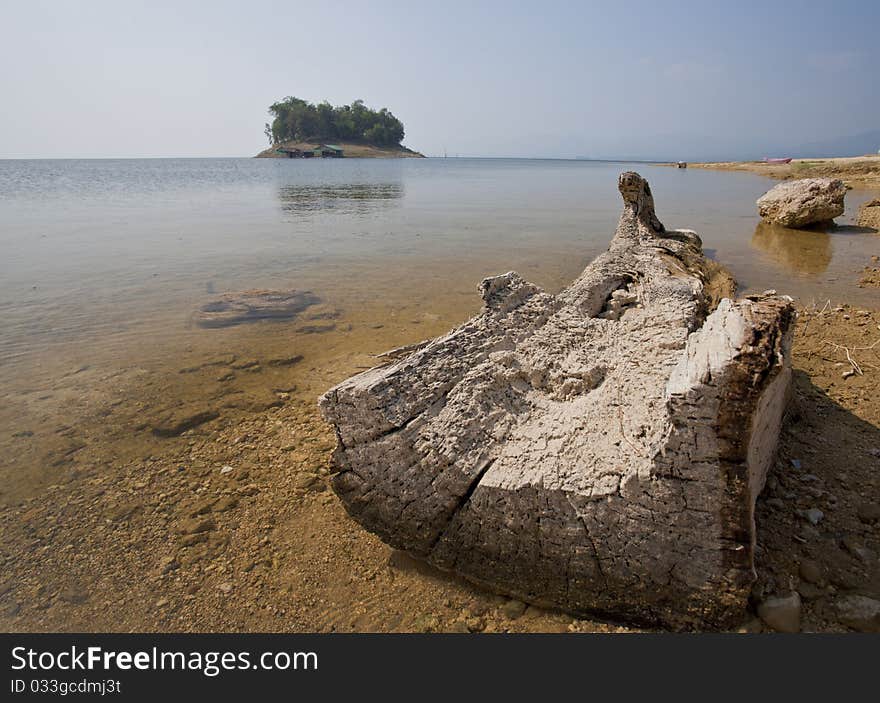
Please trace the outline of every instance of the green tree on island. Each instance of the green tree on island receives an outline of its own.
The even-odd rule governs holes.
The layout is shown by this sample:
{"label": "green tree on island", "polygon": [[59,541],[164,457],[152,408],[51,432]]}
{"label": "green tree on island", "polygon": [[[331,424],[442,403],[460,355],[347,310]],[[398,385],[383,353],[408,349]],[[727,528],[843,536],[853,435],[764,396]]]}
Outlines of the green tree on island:
{"label": "green tree on island", "polygon": [[326,101],[316,105],[295,97],[289,96],[269,107],[269,112],[274,118],[272,122],[265,125],[265,133],[271,144],[277,144],[287,141],[334,141],[364,142],[379,146],[398,146],[404,138],[404,125],[386,107],[376,111],[366,106],[362,100],[356,100],[350,105],[333,106]]}

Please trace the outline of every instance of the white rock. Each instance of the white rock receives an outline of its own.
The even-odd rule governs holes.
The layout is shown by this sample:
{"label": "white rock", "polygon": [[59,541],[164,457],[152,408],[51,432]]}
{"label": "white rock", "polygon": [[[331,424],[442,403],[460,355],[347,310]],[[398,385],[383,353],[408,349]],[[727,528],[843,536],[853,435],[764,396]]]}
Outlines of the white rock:
{"label": "white rock", "polygon": [[792,228],[797,228],[817,223],[827,222],[843,214],[846,187],[840,179],[814,178],[785,181],[775,186],[757,200],[759,215],[766,221]]}

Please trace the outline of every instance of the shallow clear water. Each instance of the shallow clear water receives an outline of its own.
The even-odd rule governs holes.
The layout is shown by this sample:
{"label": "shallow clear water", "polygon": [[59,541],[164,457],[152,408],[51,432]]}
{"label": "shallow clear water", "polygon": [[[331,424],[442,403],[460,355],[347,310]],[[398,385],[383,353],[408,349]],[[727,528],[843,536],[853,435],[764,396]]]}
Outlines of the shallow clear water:
{"label": "shallow clear water", "polygon": [[[222,351],[260,355],[264,349],[304,351],[309,372],[297,371],[302,395],[309,400],[364,359],[356,356],[439,333],[478,310],[477,284],[483,276],[514,270],[550,290],[559,290],[609,244],[621,206],[616,184],[618,172],[633,168],[650,180],[660,218],[668,228],[695,228],[709,253],[734,271],[742,290],[776,289],[807,302],[833,300],[876,305],[877,292],[856,287],[857,272],[877,250],[877,235],[846,226],[830,232],[798,233],[759,225],[754,202],[773,183],[753,174],[579,161],[458,159],[332,160],[176,159],[172,160],[90,160],[0,161],[0,314],[0,377],[4,390],[0,412],[0,473],[13,472],[25,486],[31,473],[50,473],[53,441],[60,434],[62,460],[65,446],[98,447],[91,460],[102,457],[96,434],[85,431],[88,416],[118,378],[133,379],[136,372],[164,378],[145,400],[129,387],[124,398],[148,414],[151,407],[197,397],[205,389],[180,383],[177,371],[190,358]],[[264,323],[210,331],[192,325],[193,312],[222,293],[257,288],[311,290],[336,317],[323,334],[304,333],[297,323]],[[869,196],[853,191],[841,224],[851,223],[858,204]],[[122,400],[101,407],[104,429],[112,427]],[[116,436],[114,452],[136,432]],[[256,387],[255,375],[241,381],[245,390]],[[93,371],[75,375],[85,365]]]}
{"label": "shallow clear water", "polygon": [[[317,294],[327,299],[350,294],[354,276],[360,296],[384,289],[383,279],[393,277],[403,290],[423,276],[422,268],[454,278],[462,268],[497,272],[517,267],[553,289],[606,246],[620,209],[615,176],[624,168],[638,168],[652,183],[660,217],[667,226],[697,229],[710,253],[731,268],[745,289],[775,288],[802,298],[866,297],[854,284],[853,269],[861,266],[875,239],[869,234],[852,231],[799,234],[759,227],[753,202],[771,183],[750,174],[573,161],[449,159],[409,160],[325,160],[183,159],[165,160],[0,161],[0,245],[4,249],[0,295],[5,323],[0,339],[0,358],[6,360],[32,346],[111,332],[118,325],[182,324],[195,299],[208,292],[272,286],[321,287]],[[858,197],[850,193],[851,210]]]}

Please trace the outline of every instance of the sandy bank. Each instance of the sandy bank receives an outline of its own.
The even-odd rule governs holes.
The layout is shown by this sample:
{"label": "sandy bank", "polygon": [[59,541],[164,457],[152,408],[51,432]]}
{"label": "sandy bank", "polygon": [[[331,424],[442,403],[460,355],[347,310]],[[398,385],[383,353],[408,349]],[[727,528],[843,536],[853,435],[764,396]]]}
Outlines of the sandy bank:
{"label": "sandy bank", "polygon": [[852,188],[880,189],[880,154],[860,157],[843,157],[819,159],[795,159],[789,164],[770,164],[758,161],[689,163],[688,167],[720,170],[747,171],[778,180],[818,177],[839,178]]}
{"label": "sandy bank", "polygon": [[[130,460],[115,462],[111,472],[99,463],[65,475],[39,496],[0,509],[2,576],[0,580],[0,627],[8,631],[622,631],[627,627],[542,610],[492,595],[395,552],[353,522],[327,487],[329,454],[334,444],[332,431],[317,418],[313,389],[301,388],[279,407],[205,423]],[[880,398],[875,390],[880,366],[880,312],[829,306],[801,310],[793,354],[795,404],[782,433],[779,453],[757,507],[759,549],[757,595],[795,588],[802,596],[804,631],[847,631],[835,608],[842,598],[852,594],[880,598],[880,544],[877,527],[880,486]],[[362,358],[342,355],[330,369],[335,378],[351,374]],[[289,368],[292,381],[305,381],[314,374],[309,358]],[[214,377],[218,367],[210,366],[174,377]],[[745,615],[742,630],[763,629],[753,614]],[[815,526],[803,516],[815,508],[823,514]],[[847,350],[863,374],[853,373]],[[262,375],[241,373],[250,380]]]}
{"label": "sandy bank", "polygon": [[[880,195],[880,154],[857,157],[840,157],[821,159],[796,159],[788,164],[773,164],[760,161],[688,163],[688,168],[734,171],[746,171],[777,180],[789,180],[805,178],[837,178],[843,181],[849,188],[872,191]],[[880,230],[880,197],[863,204],[856,221],[859,226]]]}

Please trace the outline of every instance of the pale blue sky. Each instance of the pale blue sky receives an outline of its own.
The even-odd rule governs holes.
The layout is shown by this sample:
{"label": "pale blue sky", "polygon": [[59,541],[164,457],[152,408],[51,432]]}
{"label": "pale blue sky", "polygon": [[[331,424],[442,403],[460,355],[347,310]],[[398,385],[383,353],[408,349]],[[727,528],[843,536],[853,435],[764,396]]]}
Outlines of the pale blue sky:
{"label": "pale blue sky", "polygon": [[754,157],[828,139],[880,130],[880,81],[876,72],[880,6],[878,0],[803,2],[690,2],[633,0],[593,2],[355,2],[85,1],[3,0],[0,28],[0,157],[247,156],[263,148],[267,105],[286,95],[341,104],[360,97],[373,107],[387,106],[406,124],[406,144],[431,155],[686,158]]}

